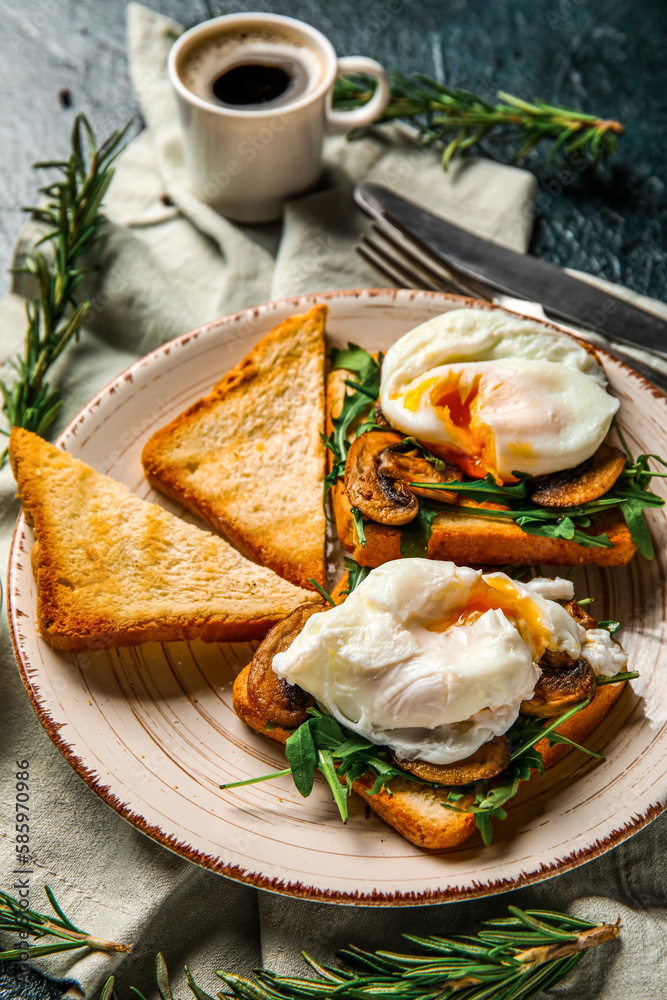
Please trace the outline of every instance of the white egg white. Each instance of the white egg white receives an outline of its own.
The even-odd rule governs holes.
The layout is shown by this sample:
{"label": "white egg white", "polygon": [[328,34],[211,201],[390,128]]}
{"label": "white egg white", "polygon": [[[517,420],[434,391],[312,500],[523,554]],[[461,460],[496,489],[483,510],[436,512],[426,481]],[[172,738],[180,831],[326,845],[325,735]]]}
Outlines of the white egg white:
{"label": "white egg white", "polygon": [[[494,736],[504,734],[517,717],[522,700],[530,698],[541,672],[536,663],[545,648],[565,651],[574,658],[585,655],[587,634],[560,605],[539,595],[539,585],[532,589],[500,573],[486,574],[447,562],[403,558],[374,569],[341,605],[311,617],[288,649],[274,657],[273,668],[277,675],[313,694],[320,706],[344,726],[375,743],[392,747],[402,760],[419,759],[442,765],[464,759]],[[514,594],[533,623],[529,635],[498,609],[489,609],[470,623],[439,629],[439,624],[454,610],[465,605],[481,579]],[[567,581],[560,581],[560,591],[568,592]]]}
{"label": "white egg white", "polygon": [[[620,403],[606,391],[605,373],[595,359],[572,338],[550,331],[537,323],[515,317],[499,310],[459,309],[440,315],[407,333],[388,350],[383,362],[379,402],[391,426],[432,446],[454,447],[474,455],[475,442],[484,441],[483,467],[500,480],[510,480],[514,472],[543,475],[573,467],[593,455],[606,436]],[[437,401],[446,386],[455,384],[463,401],[472,400],[463,430],[456,429]]]}

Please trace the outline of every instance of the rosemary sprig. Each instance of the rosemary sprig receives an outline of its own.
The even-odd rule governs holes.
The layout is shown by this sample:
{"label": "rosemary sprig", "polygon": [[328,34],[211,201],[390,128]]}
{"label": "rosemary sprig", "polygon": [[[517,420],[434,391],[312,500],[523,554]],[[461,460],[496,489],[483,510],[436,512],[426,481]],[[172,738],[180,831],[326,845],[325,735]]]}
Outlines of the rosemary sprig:
{"label": "rosemary sprig", "polygon": [[[98,236],[104,220],[100,207],[113,175],[112,163],[122,149],[122,143],[130,124],[115,132],[98,148],[91,126],[84,115],[78,114],[75,119],[71,136],[71,152],[68,160],[37,162],[35,168],[57,168],[61,178],[39,189],[46,198],[46,204],[28,208],[37,220],[47,223],[50,228],[38,241],[23,265],[14,269],[14,273],[33,275],[38,285],[38,294],[26,303],[27,327],[24,353],[9,361],[17,376],[10,384],[0,380],[2,410],[11,426],[20,426],[44,436],[63,406],[57,390],[51,388],[45,378],[49,368],[79,331],[90,305],[86,302],[76,304],[74,294],[83,277],[90,269],[79,266],[79,261]],[[53,253],[49,259],[38,247],[47,242],[52,245]],[[5,462],[7,452],[6,448],[0,457],[0,466]]]}
{"label": "rosemary sprig", "polygon": [[29,937],[40,940],[46,937],[53,937],[55,941],[45,944],[27,944],[18,943],[13,947],[0,952],[0,960],[27,960],[59,952],[86,949],[111,953],[128,953],[131,949],[131,945],[107,941],[96,937],[74,925],[66,916],[57,902],[50,888],[45,885],[45,892],[56,916],[42,914],[32,909],[22,907],[17,899],[0,890],[0,932],[12,935],[18,935],[24,942]]}
{"label": "rosemary sprig", "polygon": [[[477,934],[447,938],[435,935],[424,938],[406,934],[402,935],[415,949],[409,954],[381,951],[369,952],[351,944],[338,955],[347,964],[339,968],[320,964],[304,952],[303,958],[315,974],[315,978],[284,977],[264,969],[256,970],[253,981],[221,970],[215,974],[226,984],[217,997],[237,1000],[316,1000],[334,993],[344,1000],[436,1000],[445,1000],[464,988],[466,1000],[525,1000],[556,984],[579,962],[587,950],[618,937],[621,924],[597,924],[554,911],[522,910],[510,905],[507,916],[486,920]],[[109,942],[84,933],[67,918],[47,886],[46,893],[57,917],[23,909],[17,899],[0,890],[0,931],[11,934],[29,934],[37,938],[55,937],[55,943],[20,947],[0,952],[0,961],[30,958],[82,948],[114,953],[131,951],[131,946]],[[154,965],[157,991],[162,1000],[170,1000],[173,996],[167,964],[159,951]],[[198,985],[186,965],[187,983],[196,1000],[215,1000]],[[108,977],[98,1000],[118,1000],[114,976]],[[133,996],[145,1000],[144,994],[132,986]]]}
{"label": "rosemary sprig", "polygon": [[[555,985],[582,959],[586,950],[619,937],[620,924],[596,924],[550,911],[520,909],[510,905],[507,916],[485,921],[477,935],[451,937],[402,935],[415,950],[408,954],[380,950],[370,952],[352,945],[338,952],[345,965],[338,967],[320,964],[304,952],[303,958],[317,978],[284,977],[264,969],[256,970],[253,981],[221,970],[216,973],[228,987],[217,996],[231,1000],[317,1000],[335,995],[338,1000],[396,1000],[443,1000],[460,994],[468,1000],[526,1000]],[[198,1000],[213,1000],[197,987],[190,975],[187,980]]]}
{"label": "rosemary sprig", "polygon": [[[380,121],[390,121],[397,118],[410,120],[418,129],[418,143],[423,146],[429,146],[436,142],[446,143],[442,158],[443,167],[447,169],[454,154],[466,152],[486,139],[492,133],[502,129],[519,144],[513,159],[520,160],[546,139],[551,143],[546,159],[549,164],[558,153],[569,156],[580,150],[592,163],[603,160],[616,149],[617,137],[625,130],[618,121],[603,119],[575,110],[552,105],[536,100],[532,103],[498,91],[499,102],[494,104],[469,91],[449,87],[427,76],[417,73],[409,77],[393,70],[391,74],[391,97]],[[352,109],[365,104],[372,95],[374,86],[369,77],[338,77],[334,90],[334,107],[341,110]]]}

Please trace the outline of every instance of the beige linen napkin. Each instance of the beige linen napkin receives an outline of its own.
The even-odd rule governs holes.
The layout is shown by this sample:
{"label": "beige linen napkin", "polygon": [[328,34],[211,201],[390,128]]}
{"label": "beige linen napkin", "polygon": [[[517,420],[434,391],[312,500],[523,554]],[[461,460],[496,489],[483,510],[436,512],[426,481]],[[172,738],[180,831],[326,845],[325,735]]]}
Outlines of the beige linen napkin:
{"label": "beige linen napkin", "polygon": [[[282,224],[254,229],[229,223],[191,195],[183,167],[177,112],[164,67],[177,24],[135,3],[128,8],[130,64],[135,91],[147,127],[123,153],[105,205],[110,224],[94,255],[99,270],[84,289],[93,306],[80,342],[67,350],[53,374],[65,397],[64,423],[110,378],[149,350],[201,323],[272,298],[322,290],[385,284],[353,253],[353,244],[366,223],[350,199],[353,184],[361,178],[386,184],[453,221],[521,252],[528,248],[536,183],[525,171],[474,158],[456,163],[444,174],[437,153],[419,151],[396,128],[386,127],[354,143],[340,137],[327,139],[325,173],[317,190],[287,203]],[[13,761],[30,758],[33,871],[30,904],[43,909],[42,884],[48,883],[75,924],[111,939],[135,942],[130,957],[60,955],[40,963],[50,973],[77,980],[88,997],[94,996],[110,972],[116,969],[121,997],[132,983],[150,994],[155,953],[161,948],[174,977],[175,996],[187,997],[181,969],[186,962],[210,993],[221,987],[213,972],[220,967],[245,973],[262,961],[275,969],[298,969],[300,947],[330,959],[334,947],[352,940],[371,946],[397,945],[400,930],[466,932],[484,915],[498,914],[510,899],[401,910],[331,907],[259,893],[199,869],[152,843],[94,796],[68,766],[40,726],[17,675],[5,620],[1,636],[0,779],[3,814],[9,817],[14,805]],[[647,966],[640,950],[651,949],[652,974],[664,981],[664,953],[650,944],[664,934],[665,870],[657,839],[667,826],[660,820],[635,840],[581,871],[514,895],[514,902],[568,907],[591,918],[614,919],[620,913],[627,929],[623,943],[594,956],[559,995],[574,997],[645,995],[628,988]],[[25,330],[24,298],[30,287],[17,277],[11,294],[0,303],[3,355],[10,356],[21,347]],[[1,472],[0,544],[5,562],[18,509],[8,468]],[[9,827],[2,837],[2,882],[11,892],[14,846]],[[18,261],[35,240],[36,225],[27,223],[15,252]]]}

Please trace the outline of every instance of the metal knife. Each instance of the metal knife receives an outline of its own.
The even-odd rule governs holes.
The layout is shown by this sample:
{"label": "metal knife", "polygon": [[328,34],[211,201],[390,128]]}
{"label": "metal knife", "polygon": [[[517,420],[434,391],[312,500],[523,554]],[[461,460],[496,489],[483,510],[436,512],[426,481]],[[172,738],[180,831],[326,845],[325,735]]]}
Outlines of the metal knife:
{"label": "metal knife", "polygon": [[502,293],[540,302],[547,314],[598,332],[609,338],[646,349],[667,358],[667,322],[656,315],[629,303],[606,291],[570,276],[559,268],[533,256],[518,253],[477,236],[449,222],[378,184],[364,183],[355,188],[354,197],[360,208],[380,224],[388,222],[444,266],[473,281],[481,282]]}

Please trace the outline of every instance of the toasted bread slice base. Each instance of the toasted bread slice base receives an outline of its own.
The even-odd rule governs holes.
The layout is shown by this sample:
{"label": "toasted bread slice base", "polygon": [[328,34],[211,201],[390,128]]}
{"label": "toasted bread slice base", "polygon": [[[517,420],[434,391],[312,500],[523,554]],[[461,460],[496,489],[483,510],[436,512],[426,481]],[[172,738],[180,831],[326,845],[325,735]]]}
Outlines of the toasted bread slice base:
{"label": "toasted bread slice base", "polygon": [[9,454],[24,514],[38,537],[30,554],[37,587],[37,614],[41,634],[53,648],[69,652],[181,639],[240,641],[263,637],[275,623],[303,602],[316,600],[314,593],[297,588],[270,571],[247,560],[222,539],[185,522],[156,505],[136,497],[127,488],[28,431],[14,428],[11,434]]}
{"label": "toasted bread slice base", "polygon": [[[607,534],[613,547],[588,547],[572,541],[528,534],[512,521],[471,515],[465,511],[478,505],[461,499],[461,512],[443,512],[435,516],[427,551],[428,558],[452,561],[460,565],[579,565],[622,566],[627,564],[637,551],[622,513],[617,509],[596,514],[591,525],[585,532],[591,535]],[[368,521],[364,522],[366,545],[360,544],[354,524],[350,502],[340,479],[331,488],[332,505],[338,535],[343,548],[362,566],[376,567],[388,561],[400,558],[401,529]],[[346,389],[345,379],[352,377],[352,373],[335,368],[327,377],[327,436],[332,430],[331,416],[339,414]],[[333,458],[329,454],[329,468]]]}
{"label": "toasted bread slice base", "polygon": [[[401,778],[391,779],[389,793],[384,789],[376,795],[368,794],[375,781],[370,775],[365,775],[353,784],[353,788],[379,816],[410,841],[422,848],[442,850],[459,846],[475,832],[476,824],[473,814],[456,812],[444,807],[450,788],[445,786],[436,789]],[[624,683],[600,686],[592,703],[561,725],[557,732],[579,743],[586,739],[599,724],[621,694]],[[247,683],[250,670],[250,664],[238,674],[233,687],[233,707],[243,722],[257,732],[283,745],[291,734],[281,727],[266,729],[267,720],[255,711],[248,697]],[[546,739],[538,743],[537,748],[542,752],[545,768],[562,758],[570,748],[566,743],[549,746]],[[455,804],[462,809],[473,803],[473,795],[463,797]]]}
{"label": "toasted bread slice base", "polygon": [[[623,566],[629,562],[636,550],[624,518],[618,510],[604,511],[595,516],[593,525],[586,530],[587,534],[607,534],[614,547],[609,548],[583,546],[573,541],[530,535],[522,531],[514,522],[466,514],[466,506],[461,506],[461,513],[442,513],[435,516],[427,550],[427,558],[453,561],[459,565],[553,565],[576,566],[592,564],[603,566]],[[401,557],[401,529],[364,521],[366,543],[363,547],[358,539],[348,498],[342,482],[338,481],[331,489],[332,503],[336,526],[342,547],[362,566],[374,567]]]}
{"label": "toasted bread slice base", "polygon": [[324,326],[328,307],[318,304],[307,313],[288,318],[258,342],[248,355],[216,384],[212,391],[154,434],[143,448],[142,461],[148,481],[156,488],[188,508],[229,539],[247,557],[271,569],[298,586],[310,587],[309,577],[325,584],[325,519],[322,502],[326,457],[320,434],[324,427]]}

